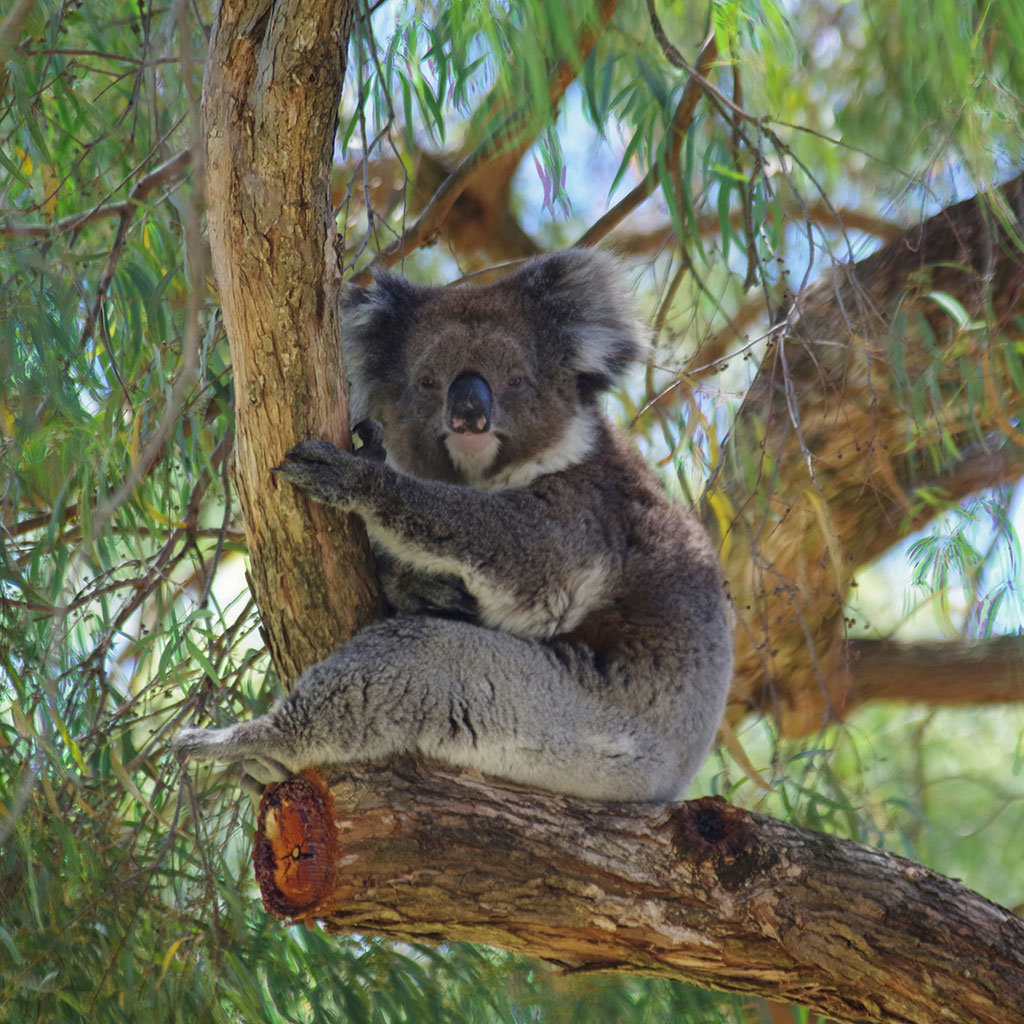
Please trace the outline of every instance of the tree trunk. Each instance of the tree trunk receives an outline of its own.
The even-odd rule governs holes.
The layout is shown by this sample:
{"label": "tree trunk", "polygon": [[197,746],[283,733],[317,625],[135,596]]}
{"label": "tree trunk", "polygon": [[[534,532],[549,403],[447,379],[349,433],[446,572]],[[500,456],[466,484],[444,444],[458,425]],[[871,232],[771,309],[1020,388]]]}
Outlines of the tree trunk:
{"label": "tree trunk", "polygon": [[718,797],[671,805],[603,804],[510,788],[403,759],[395,765],[351,768],[330,776],[330,788],[314,771],[267,789],[261,808],[254,861],[267,908],[280,917],[322,922],[329,931],[373,933],[405,941],[474,941],[536,956],[570,970],[625,971],[800,1003],[838,1021],[916,1022],[954,1021],[1008,1024],[1024,1005],[1024,921],[951,880],[897,856],[736,809]]}
{"label": "tree trunk", "polygon": [[294,487],[277,485],[271,471],[295,442],[317,436],[347,447],[349,443],[347,392],[341,356],[338,311],[340,248],[329,203],[329,180],[348,38],[354,9],[353,0],[324,0],[312,5],[296,0],[225,0],[220,6],[208,56],[203,99],[209,237],[232,359],[237,433],[234,474],[245,518],[252,587],[278,677],[288,688],[303,668],[321,659],[381,611],[362,526],[311,503]]}

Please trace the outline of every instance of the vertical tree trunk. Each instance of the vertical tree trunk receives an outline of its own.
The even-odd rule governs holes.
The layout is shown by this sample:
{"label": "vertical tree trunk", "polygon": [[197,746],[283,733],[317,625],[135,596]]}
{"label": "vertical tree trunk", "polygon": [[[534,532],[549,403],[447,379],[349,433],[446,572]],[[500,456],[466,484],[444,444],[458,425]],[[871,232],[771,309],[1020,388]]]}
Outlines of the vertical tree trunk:
{"label": "vertical tree trunk", "polygon": [[310,437],[322,437],[341,445],[348,445],[348,410],[341,357],[337,299],[340,283],[340,253],[329,197],[329,177],[354,4],[349,0],[323,0],[312,4],[294,0],[226,0],[220,6],[207,61],[203,104],[209,237],[233,363],[237,430],[235,476],[246,522],[252,584],[273,661],[286,687],[304,667],[320,659],[379,612],[379,601],[361,525],[312,505],[294,488],[276,484],[271,471],[292,444]]}

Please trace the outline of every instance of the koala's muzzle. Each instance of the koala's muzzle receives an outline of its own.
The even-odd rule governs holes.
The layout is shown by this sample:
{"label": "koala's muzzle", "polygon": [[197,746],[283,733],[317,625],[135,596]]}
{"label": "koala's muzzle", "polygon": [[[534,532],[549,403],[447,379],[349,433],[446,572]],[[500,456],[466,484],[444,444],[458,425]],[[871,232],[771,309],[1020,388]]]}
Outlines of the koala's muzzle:
{"label": "koala's muzzle", "polygon": [[459,376],[451,385],[448,393],[447,420],[449,428],[456,433],[482,434],[490,429],[492,405],[491,391],[486,381],[477,375],[467,373]]}

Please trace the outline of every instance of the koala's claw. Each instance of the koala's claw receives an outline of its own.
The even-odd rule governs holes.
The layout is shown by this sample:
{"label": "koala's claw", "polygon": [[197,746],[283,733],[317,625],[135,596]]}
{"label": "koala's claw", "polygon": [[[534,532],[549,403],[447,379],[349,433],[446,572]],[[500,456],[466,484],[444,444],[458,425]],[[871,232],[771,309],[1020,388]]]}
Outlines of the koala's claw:
{"label": "koala's claw", "polygon": [[360,440],[362,446],[354,453],[358,456],[381,462],[386,461],[386,450],[383,444],[383,426],[375,419],[364,419],[355,425],[352,429],[353,434]]}
{"label": "koala's claw", "polygon": [[249,779],[261,788],[290,778],[292,773],[282,764],[278,761],[268,757],[262,757],[258,759],[246,759],[242,761],[243,780]]}
{"label": "koala's claw", "polygon": [[181,764],[191,760],[207,760],[212,759],[206,752],[211,730],[192,726],[186,726],[181,728],[171,741],[171,751]]}
{"label": "koala's claw", "polygon": [[[264,753],[252,754],[254,740],[251,734],[263,719],[218,729],[207,729],[191,726],[183,727],[172,740],[172,751],[182,765],[191,760],[200,761],[241,762],[240,786],[251,799],[258,811],[264,788],[268,785],[290,778],[292,773],[283,763]],[[258,741],[265,744],[266,736]]]}
{"label": "koala's claw", "polygon": [[260,808],[264,791],[267,786],[286,780],[292,774],[281,763],[268,757],[257,759],[243,759],[239,783],[241,788],[250,799],[257,814]]}
{"label": "koala's claw", "polygon": [[250,799],[253,805],[254,810],[258,816],[263,794],[265,788],[263,783],[248,774],[243,770],[240,777],[239,782],[240,787],[243,791]]}
{"label": "koala's claw", "polygon": [[299,443],[285,453],[285,459],[290,460],[296,460],[334,465],[340,464],[350,457],[348,453],[329,442],[322,440],[308,440]]}
{"label": "koala's claw", "polygon": [[364,487],[371,460],[361,459],[325,441],[311,440],[300,443],[287,452],[285,461],[273,470],[275,475],[283,478],[315,500],[338,508],[343,511],[352,511],[358,496]]}

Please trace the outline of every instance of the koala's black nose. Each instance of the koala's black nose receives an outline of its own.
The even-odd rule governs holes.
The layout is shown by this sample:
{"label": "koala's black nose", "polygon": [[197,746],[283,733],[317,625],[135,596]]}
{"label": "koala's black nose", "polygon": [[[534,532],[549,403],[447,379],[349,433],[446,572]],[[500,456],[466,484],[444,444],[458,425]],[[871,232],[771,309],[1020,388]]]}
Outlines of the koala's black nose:
{"label": "koala's black nose", "polygon": [[458,376],[450,387],[448,394],[447,416],[449,428],[457,433],[485,433],[490,427],[492,398],[490,389],[485,379],[469,373]]}

